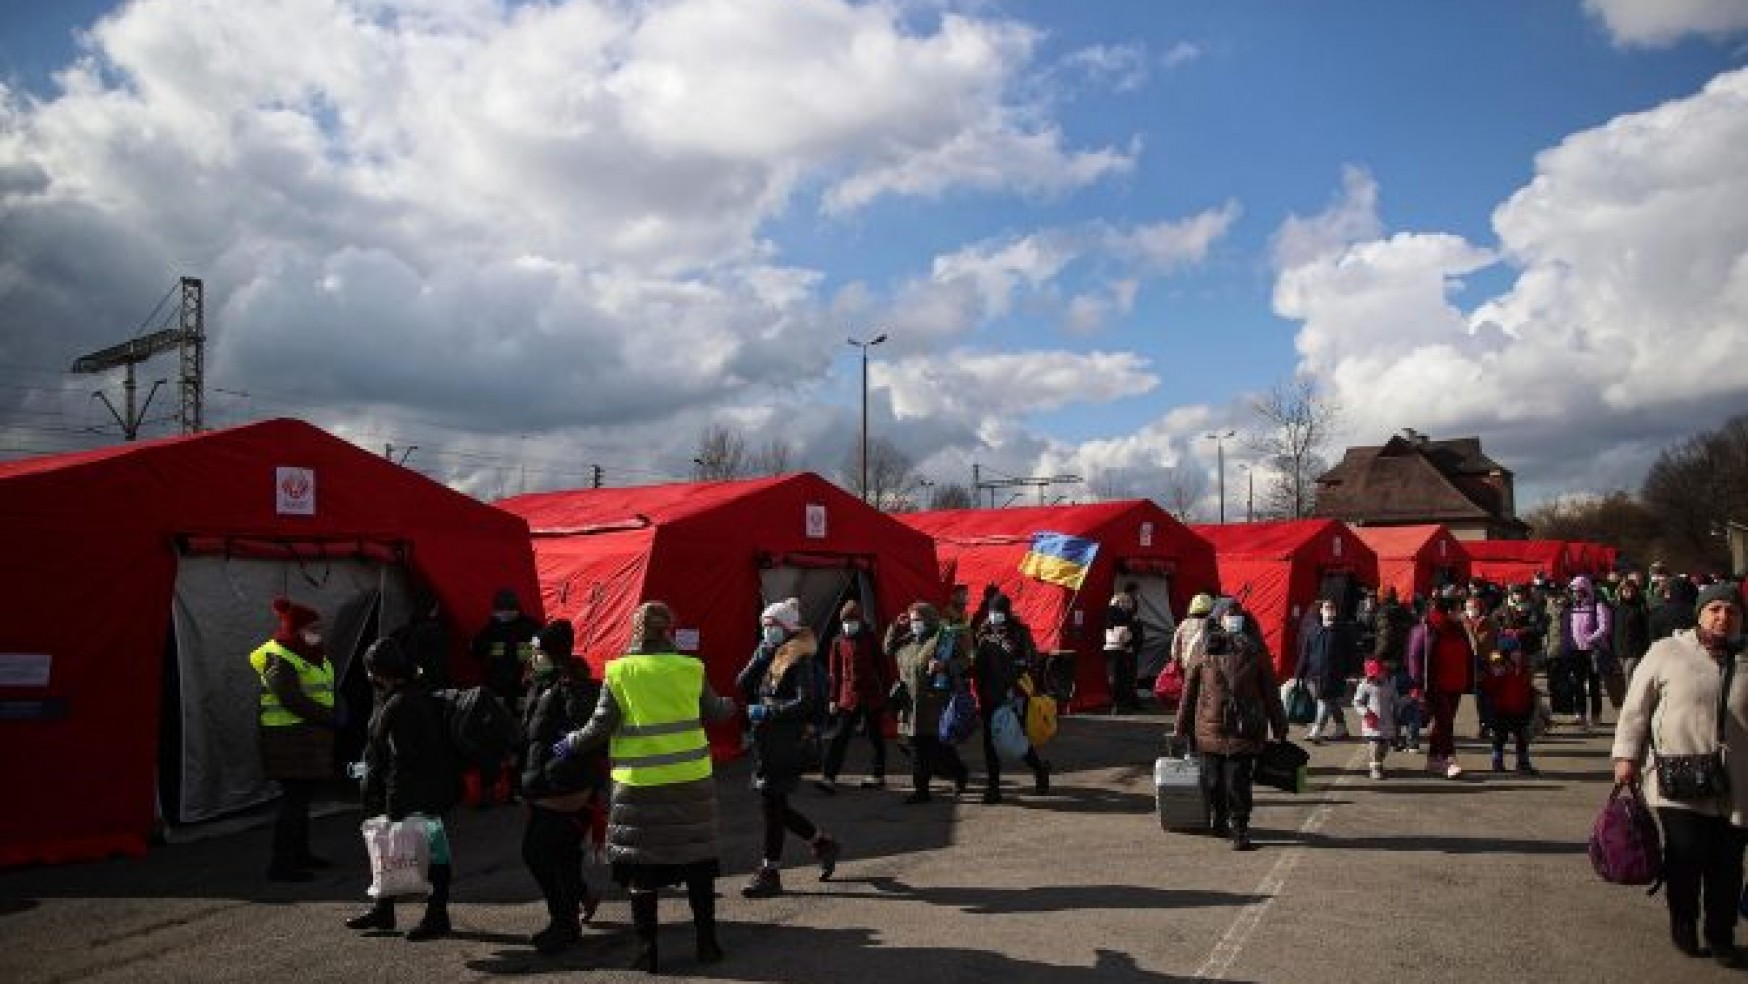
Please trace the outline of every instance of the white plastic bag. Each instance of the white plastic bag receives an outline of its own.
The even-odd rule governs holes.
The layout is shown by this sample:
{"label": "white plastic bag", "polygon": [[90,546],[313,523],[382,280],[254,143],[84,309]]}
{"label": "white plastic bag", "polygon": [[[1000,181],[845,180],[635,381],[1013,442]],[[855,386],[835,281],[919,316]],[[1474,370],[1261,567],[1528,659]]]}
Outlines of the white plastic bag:
{"label": "white plastic bag", "polygon": [[361,826],[370,862],[372,878],[367,894],[373,898],[392,898],[427,895],[432,889],[427,875],[430,859],[430,836],[427,826],[431,821],[416,815],[394,823],[383,816],[367,819]]}

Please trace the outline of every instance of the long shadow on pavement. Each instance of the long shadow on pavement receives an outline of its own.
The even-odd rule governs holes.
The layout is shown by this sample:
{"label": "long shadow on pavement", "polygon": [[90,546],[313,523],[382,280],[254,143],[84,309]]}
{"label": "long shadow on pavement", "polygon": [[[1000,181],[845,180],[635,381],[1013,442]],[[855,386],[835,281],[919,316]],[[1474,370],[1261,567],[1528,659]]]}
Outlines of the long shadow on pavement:
{"label": "long shadow on pavement", "polygon": [[1405,853],[1557,855],[1586,854],[1587,844],[1581,841],[1554,841],[1414,835],[1341,837],[1318,833],[1304,834],[1295,832],[1267,838],[1263,843],[1295,844],[1320,849],[1399,852]]}
{"label": "long shadow on pavement", "polygon": [[[1110,982],[1138,982],[1142,984],[1189,984],[1195,978],[1150,972],[1139,967],[1130,954],[1099,948],[1092,966],[1070,966],[1020,959],[990,951],[952,947],[913,947],[882,944],[879,931],[871,928],[826,929],[756,923],[721,923],[718,932],[728,958],[718,965],[700,966],[693,958],[693,937],[690,925],[671,921],[679,918],[677,909],[658,939],[663,973],[736,981],[779,982],[853,979],[872,981],[932,980],[1023,981],[1029,984],[1106,984]],[[527,950],[502,952],[492,957],[466,961],[467,968],[480,973],[519,976],[626,967],[634,950],[630,933],[588,934],[582,945],[557,957],[541,957]]]}
{"label": "long shadow on pavement", "polygon": [[1166,909],[1248,905],[1262,900],[1262,896],[1217,891],[1161,889],[1127,885],[1084,885],[1028,888],[946,887],[916,888],[890,876],[860,879],[881,894],[875,896],[956,908],[968,913],[985,914],[1060,912],[1106,909]]}

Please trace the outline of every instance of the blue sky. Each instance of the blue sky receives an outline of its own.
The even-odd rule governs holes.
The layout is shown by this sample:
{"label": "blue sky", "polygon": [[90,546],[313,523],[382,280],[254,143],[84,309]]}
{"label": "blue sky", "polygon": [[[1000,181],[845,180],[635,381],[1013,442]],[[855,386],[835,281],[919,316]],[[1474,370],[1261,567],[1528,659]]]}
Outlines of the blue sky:
{"label": "blue sky", "polygon": [[573,483],[596,462],[616,484],[685,475],[701,429],[715,423],[792,446],[799,464],[835,475],[858,429],[858,363],[845,335],[890,334],[874,353],[871,429],[899,444],[934,481],[968,481],[971,463],[1011,474],[1082,474],[1074,495],[1192,496],[1200,519],[1213,515],[1211,429],[1255,430],[1254,395],[1298,375],[1343,407],[1338,445],[1378,443],[1400,427],[1482,440],[1520,479],[1520,501],[1635,486],[1659,449],[1748,406],[1748,371],[1736,351],[1748,320],[1747,6],[1732,0],[1110,3],[779,0],[508,6],[483,0],[77,3],[0,8],[0,370],[0,452],[9,456],[113,440],[90,380],[60,371],[76,356],[134,332],[179,274],[207,280],[215,422],[304,415],[368,446],[419,444],[411,465],[484,497]]}

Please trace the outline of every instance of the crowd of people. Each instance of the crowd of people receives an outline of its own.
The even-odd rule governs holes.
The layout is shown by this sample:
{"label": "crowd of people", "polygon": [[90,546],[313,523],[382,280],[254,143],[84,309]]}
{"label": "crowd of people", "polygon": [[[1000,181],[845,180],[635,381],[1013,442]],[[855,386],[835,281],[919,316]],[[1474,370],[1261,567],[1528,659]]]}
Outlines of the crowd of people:
{"label": "crowd of people", "polygon": [[[376,692],[360,773],[366,815],[430,820],[430,892],[409,940],[447,935],[452,860],[442,818],[468,795],[480,803],[517,799],[526,805],[522,856],[547,906],[548,924],[529,938],[539,953],[559,953],[578,942],[601,897],[583,877],[587,840],[603,841],[612,879],[630,895],[637,968],[656,971],[656,897],[663,887],[686,885],[701,963],[723,959],[713,916],[718,863],[716,795],[706,724],[743,716],[763,823],[761,862],[740,893],[753,900],[781,894],[783,850],[791,834],[805,843],[822,881],[834,876],[843,843],[804,814],[792,798],[809,773],[818,792],[835,795],[855,736],[869,748],[863,788],[886,787],[890,721],[912,771],[906,805],[929,802],[937,778],[964,795],[973,774],[939,721],[968,696],[980,723],[985,803],[1001,803],[1004,753],[1030,769],[1035,793],[1048,794],[1052,768],[1035,747],[998,749],[996,714],[1023,704],[1041,664],[1033,634],[1007,597],[991,588],[973,613],[961,588],[943,609],[919,600],[881,634],[855,599],[841,604],[825,651],[796,598],[763,609],[753,650],[728,696],[715,694],[698,659],[677,651],[672,610],[655,600],[636,609],[626,650],[594,681],[567,620],[536,624],[505,591],[472,646],[488,688],[522,723],[515,761],[484,763],[478,784],[466,784],[426,667],[433,640],[403,630],[369,647],[364,664]],[[1383,780],[1391,752],[1420,752],[1424,723],[1428,771],[1460,779],[1454,726],[1463,697],[1472,697],[1494,770],[1533,774],[1531,739],[1556,718],[1583,734],[1603,724],[1605,698],[1616,711],[1615,776],[1622,784],[1642,781],[1662,823],[1672,940],[1681,952],[1740,963],[1733,941],[1748,818],[1748,706],[1748,676],[1733,673],[1742,648],[1742,589],[1732,582],[1700,583],[1653,568],[1648,579],[1636,573],[1501,586],[1478,580],[1404,600],[1391,589],[1361,598],[1353,618],[1342,618],[1342,599],[1321,599],[1302,629],[1290,676],[1280,680],[1256,620],[1236,598],[1197,594],[1173,630],[1164,671],[1181,680],[1173,729],[1199,758],[1210,832],[1248,851],[1257,758],[1290,736],[1290,705],[1309,743],[1362,739],[1372,780]],[[338,710],[318,612],[277,599],[278,632],[249,657],[260,678],[263,765],[284,787],[267,876],[301,881],[329,863],[309,852],[308,809],[311,790],[326,774]],[[1664,782],[1661,760],[1701,757],[1718,751],[1718,785],[1697,798]],[[1140,626],[1120,592],[1110,606],[1107,647],[1128,648]],[[395,929],[394,900],[382,898],[346,923],[375,933]],[[1134,699],[1134,664],[1118,658],[1111,669],[1117,706]]]}

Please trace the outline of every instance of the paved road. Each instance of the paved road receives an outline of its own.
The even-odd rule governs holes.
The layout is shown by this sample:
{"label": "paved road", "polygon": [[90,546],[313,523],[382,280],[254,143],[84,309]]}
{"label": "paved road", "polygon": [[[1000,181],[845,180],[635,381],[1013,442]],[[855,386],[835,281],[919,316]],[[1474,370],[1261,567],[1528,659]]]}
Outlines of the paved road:
{"label": "paved road", "polygon": [[[694,965],[683,900],[664,900],[664,969],[675,977],[733,981],[1069,984],[1200,980],[1486,982],[1722,981],[1737,975],[1675,955],[1667,943],[1662,901],[1597,881],[1584,854],[1584,837],[1606,788],[1607,737],[1551,737],[1539,747],[1539,778],[1477,773],[1457,782],[1425,776],[1416,756],[1400,756],[1385,782],[1367,780],[1357,742],[1315,748],[1313,793],[1259,795],[1256,854],[1235,854],[1211,839],[1162,833],[1153,817],[1151,769],[1163,722],[1145,714],[1134,718],[1074,717],[1049,750],[1059,769],[1054,794],[1035,798],[1017,775],[1003,806],[953,801],[903,807],[900,791],[799,794],[799,807],[841,836],[847,847],[837,881],[819,884],[794,845],[785,898],[750,902],[736,892],[757,855],[757,812],[740,764],[721,775],[725,822],[722,937],[730,958],[712,969]],[[619,970],[630,956],[629,914],[622,895],[610,895],[581,947],[555,960],[534,955],[524,938],[543,922],[543,909],[519,859],[520,818],[514,809],[496,808],[457,816],[456,937],[424,944],[354,935],[338,923],[359,906],[362,874],[345,866],[309,885],[269,886],[258,881],[267,831],[258,829],[161,849],[144,859],[0,873],[0,981],[488,981],[497,977],[578,973],[603,981],[648,979]],[[356,813],[342,812],[317,822],[318,849],[337,859],[358,860]],[[1468,765],[1485,766],[1483,754],[1471,747]]]}

